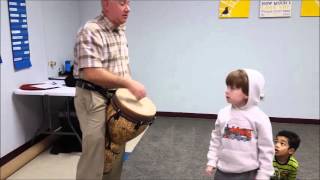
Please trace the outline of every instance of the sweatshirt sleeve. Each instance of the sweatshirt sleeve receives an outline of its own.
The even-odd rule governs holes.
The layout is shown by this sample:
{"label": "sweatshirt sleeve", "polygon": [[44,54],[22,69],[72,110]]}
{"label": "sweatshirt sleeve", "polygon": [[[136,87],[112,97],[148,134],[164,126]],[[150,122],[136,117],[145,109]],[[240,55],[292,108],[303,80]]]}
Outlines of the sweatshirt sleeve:
{"label": "sweatshirt sleeve", "polygon": [[273,175],[274,171],[273,164],[272,164],[275,152],[274,153],[274,148],[272,130],[272,128],[269,117],[265,117],[262,121],[257,123],[258,143],[258,154],[259,168],[257,174],[256,179],[263,180],[268,179]]}
{"label": "sweatshirt sleeve", "polygon": [[207,155],[208,161],[207,165],[211,166],[216,167],[217,162],[218,158],[218,150],[221,144],[221,140],[220,125],[221,125],[219,119],[217,119],[215,123],[215,128],[212,130],[210,142],[208,154]]}

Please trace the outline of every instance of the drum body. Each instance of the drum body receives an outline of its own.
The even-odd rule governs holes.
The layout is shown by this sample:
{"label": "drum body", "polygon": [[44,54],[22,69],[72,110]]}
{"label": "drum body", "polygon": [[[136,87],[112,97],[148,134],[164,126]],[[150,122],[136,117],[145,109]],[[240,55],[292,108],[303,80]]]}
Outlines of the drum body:
{"label": "drum body", "polygon": [[146,97],[138,101],[127,89],[121,88],[116,91],[107,107],[106,114],[106,133],[105,168],[104,172],[110,172],[112,165],[112,161],[116,158],[122,158],[116,156],[119,155],[122,146],[128,141],[136,137],[144,131],[153,121],[155,117],[156,112],[156,108],[152,101]]}

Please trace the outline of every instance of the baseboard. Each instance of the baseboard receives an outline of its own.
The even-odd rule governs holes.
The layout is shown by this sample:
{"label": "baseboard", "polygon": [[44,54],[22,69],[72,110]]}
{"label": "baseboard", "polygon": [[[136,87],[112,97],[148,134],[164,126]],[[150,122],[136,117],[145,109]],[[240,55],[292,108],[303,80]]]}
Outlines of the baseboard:
{"label": "baseboard", "polygon": [[[176,117],[189,118],[193,118],[210,119],[215,119],[217,118],[217,114],[210,114],[194,113],[176,112],[168,112],[160,111],[155,115],[165,117]],[[319,125],[320,124],[320,120],[318,119],[313,119],[295,118],[288,118],[274,117],[270,117],[271,122],[283,123],[287,123],[306,124],[315,124]]]}
{"label": "baseboard", "polygon": [[271,122],[283,123],[287,123],[304,124],[311,124],[320,125],[320,120],[318,119],[314,119],[298,118],[288,118],[274,117],[270,117]]}
{"label": "baseboard", "polygon": [[160,111],[156,113],[156,116],[169,117],[176,117],[189,118],[193,118],[210,119],[216,119],[217,117],[217,115],[215,114],[209,114],[193,113],[176,112],[166,112]]}
{"label": "baseboard", "polygon": [[39,142],[44,139],[44,138],[48,136],[49,135],[42,134],[29,141],[24,144],[11,152],[4,156],[0,158],[0,167],[2,166],[16,157],[29,148],[35,144]]}

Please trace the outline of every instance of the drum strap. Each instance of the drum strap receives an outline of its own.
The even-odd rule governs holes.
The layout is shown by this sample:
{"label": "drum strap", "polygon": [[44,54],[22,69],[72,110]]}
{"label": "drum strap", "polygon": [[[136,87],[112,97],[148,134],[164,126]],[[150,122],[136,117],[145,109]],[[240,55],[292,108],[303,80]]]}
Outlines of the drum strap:
{"label": "drum strap", "polygon": [[[84,89],[92,91],[96,91],[103,96],[106,100],[106,104],[107,106],[110,104],[112,96],[114,95],[116,90],[109,90],[102,87],[94,84],[88,81],[81,79],[77,79],[76,84],[76,86]],[[106,135],[108,139],[108,149],[111,149],[111,136],[109,130],[109,123],[111,119],[115,118],[116,115],[120,113],[116,113],[110,117],[107,122],[106,133]]]}
{"label": "drum strap", "polygon": [[76,84],[76,86],[81,88],[93,91],[97,91],[99,93],[107,100],[107,104],[109,104],[110,100],[115,92],[115,90],[110,90],[97,85],[85,80],[81,79],[77,79]]}

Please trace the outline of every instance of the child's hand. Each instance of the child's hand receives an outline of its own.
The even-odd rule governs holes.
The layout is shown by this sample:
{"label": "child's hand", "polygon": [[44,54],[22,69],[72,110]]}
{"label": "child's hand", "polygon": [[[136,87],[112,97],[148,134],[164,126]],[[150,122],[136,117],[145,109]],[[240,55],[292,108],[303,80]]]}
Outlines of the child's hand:
{"label": "child's hand", "polygon": [[206,168],[205,172],[207,176],[211,176],[215,168],[216,167],[210,166],[208,165]]}

